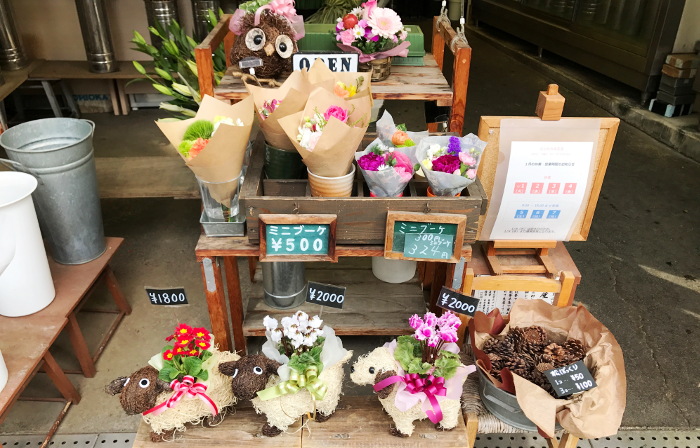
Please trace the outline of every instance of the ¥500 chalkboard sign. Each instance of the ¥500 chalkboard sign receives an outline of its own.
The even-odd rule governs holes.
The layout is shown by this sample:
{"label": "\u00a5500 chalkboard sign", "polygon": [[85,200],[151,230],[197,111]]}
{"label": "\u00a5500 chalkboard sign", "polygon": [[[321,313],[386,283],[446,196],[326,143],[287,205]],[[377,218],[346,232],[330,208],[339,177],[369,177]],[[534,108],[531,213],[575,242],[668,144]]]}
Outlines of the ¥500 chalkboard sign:
{"label": "\u00a5500 chalkboard sign", "polygon": [[184,305],[188,304],[186,294],[184,288],[178,288],[160,289],[147,287],[145,288],[149,301],[154,305]]}
{"label": "\u00a5500 chalkboard sign", "polygon": [[466,224],[466,216],[453,214],[429,214],[410,212],[397,212],[389,211],[387,216],[384,258],[439,261],[455,263],[460,259]]}
{"label": "\u00a5500 chalkboard sign", "polygon": [[592,375],[585,365],[583,361],[578,361],[576,363],[550,370],[544,372],[549,382],[555,390],[557,397],[562,397],[585,391],[596,387],[597,385]]}
{"label": "\u00a5500 chalkboard sign", "polygon": [[474,315],[478,307],[479,299],[469,296],[467,296],[443,286],[440,293],[437,303],[441,308],[460,314],[470,316]]}
{"label": "\u00a5500 chalkboard sign", "polygon": [[345,298],[345,294],[346,288],[327,284],[308,281],[307,294],[306,302],[335,308],[342,309]]}
{"label": "\u00a5500 chalkboard sign", "polygon": [[335,241],[336,215],[298,215],[262,214],[259,217],[260,225],[260,261],[337,261],[335,254]]}

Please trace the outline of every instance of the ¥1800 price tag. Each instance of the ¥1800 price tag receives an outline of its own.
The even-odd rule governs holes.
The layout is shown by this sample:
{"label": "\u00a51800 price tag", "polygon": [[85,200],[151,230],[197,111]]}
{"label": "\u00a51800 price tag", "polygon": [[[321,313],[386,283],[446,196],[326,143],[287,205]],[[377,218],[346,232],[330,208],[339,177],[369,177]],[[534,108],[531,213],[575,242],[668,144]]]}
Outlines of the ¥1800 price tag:
{"label": "\u00a51800 price tag", "polygon": [[544,372],[549,382],[555,390],[557,397],[562,397],[585,391],[596,387],[597,385],[590,371],[589,371],[582,360],[575,363],[554,369],[548,370]]}
{"label": "\u00a51800 price tag", "polygon": [[307,294],[306,302],[335,308],[342,309],[345,297],[346,288],[336,286],[308,281]]}
{"label": "\u00a51800 price tag", "polygon": [[179,288],[159,289],[146,287],[145,289],[150,303],[154,305],[186,305],[188,302],[184,288]]}

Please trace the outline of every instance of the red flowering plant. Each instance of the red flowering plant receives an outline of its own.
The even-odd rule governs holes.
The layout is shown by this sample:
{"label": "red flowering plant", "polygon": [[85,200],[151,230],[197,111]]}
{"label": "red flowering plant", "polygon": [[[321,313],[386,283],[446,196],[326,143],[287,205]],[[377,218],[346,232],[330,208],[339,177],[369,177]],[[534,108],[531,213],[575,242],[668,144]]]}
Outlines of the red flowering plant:
{"label": "red flowering plant", "polygon": [[202,363],[211,357],[212,353],[208,350],[212,345],[211,334],[205,328],[199,327],[194,328],[184,324],[179,324],[175,329],[174,333],[165,338],[172,345],[166,345],[162,351],[163,364],[159,371],[159,378],[167,382],[184,377],[188,375],[204,381],[208,380],[208,371],[202,368]]}
{"label": "red flowering plant", "polygon": [[432,136],[424,138],[419,144],[416,150],[417,157],[420,162],[415,166],[416,170],[421,169],[427,180],[434,195],[439,196],[457,196],[465,188],[476,180],[476,173],[481,156],[486,144],[473,134],[469,134],[463,137],[451,136]]}
{"label": "red flowering plant", "polygon": [[413,176],[413,165],[409,156],[405,154],[406,148],[396,148],[388,146],[377,139],[363,151],[355,153],[355,158],[373,197],[399,197],[403,195],[403,191]]}

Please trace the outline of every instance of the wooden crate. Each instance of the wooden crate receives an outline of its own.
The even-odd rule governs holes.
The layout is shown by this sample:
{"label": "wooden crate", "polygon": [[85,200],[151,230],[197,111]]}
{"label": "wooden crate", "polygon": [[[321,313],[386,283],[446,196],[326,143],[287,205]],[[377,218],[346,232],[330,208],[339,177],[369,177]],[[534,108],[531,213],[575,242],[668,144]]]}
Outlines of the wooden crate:
{"label": "wooden crate", "polygon": [[[429,213],[443,213],[462,214],[467,216],[464,243],[473,243],[476,239],[480,217],[486,211],[487,197],[478,179],[462,192],[462,197],[426,197],[427,182],[414,180],[410,182],[402,198],[372,198],[361,174],[358,169],[352,196],[344,198],[320,198],[311,196],[307,180],[278,180],[264,179],[263,167],[264,161],[264,149],[262,141],[258,139],[255,144],[250,164],[240,194],[240,202],[245,211],[247,223],[247,234],[250,242],[259,243],[259,214],[337,214],[336,240],[338,244],[384,244],[387,211],[399,211]],[[375,136],[367,136],[363,148],[373,140]]]}

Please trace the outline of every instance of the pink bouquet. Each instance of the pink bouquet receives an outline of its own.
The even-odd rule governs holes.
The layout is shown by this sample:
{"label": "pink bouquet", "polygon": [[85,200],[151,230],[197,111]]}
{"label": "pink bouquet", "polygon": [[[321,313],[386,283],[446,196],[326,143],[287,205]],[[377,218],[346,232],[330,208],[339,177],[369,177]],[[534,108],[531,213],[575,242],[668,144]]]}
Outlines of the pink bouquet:
{"label": "pink bouquet", "polygon": [[439,196],[456,196],[465,188],[476,180],[477,167],[486,144],[473,134],[462,137],[451,136],[433,136],[424,138],[420,143],[416,151],[417,158],[420,162],[416,169],[420,168],[425,176],[434,195]]}
{"label": "pink bouquet", "polygon": [[406,41],[407,33],[398,14],[390,8],[383,8],[377,7],[377,0],[369,0],[343,17],[337,19],[337,24],[335,29],[337,44],[343,51],[358,53],[360,63],[368,62],[372,60],[394,56],[407,57],[410,42]]}
{"label": "pink bouquet", "polygon": [[377,139],[364,150],[355,154],[355,158],[369,187],[372,197],[399,197],[403,195],[403,191],[413,176],[413,165],[409,156],[404,153],[405,148],[395,148],[387,146]]}

